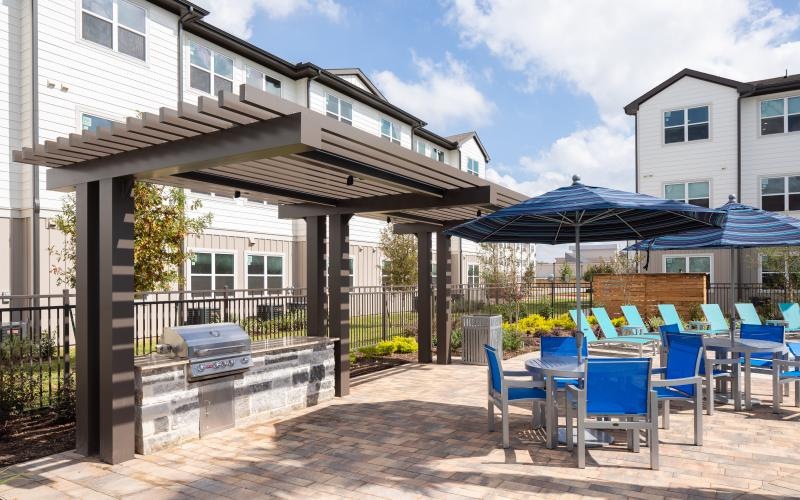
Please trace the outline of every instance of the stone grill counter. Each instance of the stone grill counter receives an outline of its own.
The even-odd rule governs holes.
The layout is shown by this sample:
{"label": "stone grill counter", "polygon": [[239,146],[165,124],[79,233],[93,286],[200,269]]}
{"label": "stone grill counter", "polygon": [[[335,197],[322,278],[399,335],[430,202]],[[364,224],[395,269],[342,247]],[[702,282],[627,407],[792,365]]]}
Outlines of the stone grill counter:
{"label": "stone grill counter", "polygon": [[[234,393],[235,425],[242,425],[254,420],[278,416],[334,398],[334,339],[318,337],[290,337],[251,343],[253,366],[246,372],[234,375]],[[135,364],[136,412],[136,453],[148,454],[176,444],[200,437],[200,388],[205,384],[214,383],[216,379],[193,382],[187,382],[185,372],[188,360],[154,354],[137,358]]]}

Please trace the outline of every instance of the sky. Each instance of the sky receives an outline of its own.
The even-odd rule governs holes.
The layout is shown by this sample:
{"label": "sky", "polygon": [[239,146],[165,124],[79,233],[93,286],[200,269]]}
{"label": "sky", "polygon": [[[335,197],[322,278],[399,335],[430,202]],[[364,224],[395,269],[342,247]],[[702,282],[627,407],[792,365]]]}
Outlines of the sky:
{"label": "sky", "polygon": [[[195,0],[212,12],[206,20],[291,62],[312,62],[324,68],[358,67],[372,79],[388,100],[426,121],[430,129],[444,136],[476,129],[491,157],[486,178],[533,196],[567,184],[573,174],[579,174],[585,183],[634,190],[634,149],[633,118],[624,114],[623,106],[685,67],[744,81],[800,73],[800,0],[681,0],[659,1],[621,0],[608,1],[520,0],[360,0]],[[538,260],[550,260],[564,249],[538,245]]]}

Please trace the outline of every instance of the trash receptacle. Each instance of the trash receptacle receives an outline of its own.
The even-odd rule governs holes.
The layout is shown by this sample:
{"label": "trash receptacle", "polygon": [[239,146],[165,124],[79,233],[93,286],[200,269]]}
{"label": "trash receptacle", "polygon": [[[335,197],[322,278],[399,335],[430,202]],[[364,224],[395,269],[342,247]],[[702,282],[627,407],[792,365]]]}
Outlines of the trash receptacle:
{"label": "trash receptacle", "polygon": [[488,344],[496,349],[502,358],[502,316],[498,315],[464,315],[462,319],[462,361],[466,364],[487,365],[486,355],[483,348],[484,344]]}

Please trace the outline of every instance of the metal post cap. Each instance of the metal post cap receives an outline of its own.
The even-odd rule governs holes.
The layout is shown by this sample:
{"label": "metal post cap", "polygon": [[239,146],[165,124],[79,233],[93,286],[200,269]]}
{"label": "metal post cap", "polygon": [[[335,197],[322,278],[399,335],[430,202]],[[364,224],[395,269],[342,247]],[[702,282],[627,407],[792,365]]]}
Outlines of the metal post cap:
{"label": "metal post cap", "polygon": [[572,177],[573,185],[576,184],[578,184],[580,181],[581,180],[579,175],[573,175]]}
{"label": "metal post cap", "polygon": [[728,197],[729,202],[736,202],[736,195],[732,194],[731,193]]}

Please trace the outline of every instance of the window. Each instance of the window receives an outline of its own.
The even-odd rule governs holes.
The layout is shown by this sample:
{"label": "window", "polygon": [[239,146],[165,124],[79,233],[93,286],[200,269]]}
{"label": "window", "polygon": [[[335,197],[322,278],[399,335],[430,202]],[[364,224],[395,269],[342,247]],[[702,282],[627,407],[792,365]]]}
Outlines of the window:
{"label": "window", "polygon": [[383,260],[381,264],[381,286],[389,286],[390,282],[390,260]]}
{"label": "window", "polygon": [[664,196],[666,199],[679,201],[708,208],[710,207],[710,199],[709,194],[710,190],[708,181],[702,181],[698,182],[693,182],[666,184],[664,188],[665,192]]}
{"label": "window", "polygon": [[417,140],[416,143],[416,152],[422,155],[426,155],[426,145],[424,142]]}
{"label": "window", "polygon": [[684,256],[664,256],[664,273],[704,273],[711,274],[711,256]]}
{"label": "window", "polygon": [[326,115],[349,125],[352,125],[352,103],[348,102],[330,94],[326,94]]}
{"label": "window", "polygon": [[271,291],[275,291],[284,288],[284,259],[282,255],[265,255],[247,254],[247,287],[250,291],[251,295],[259,294],[262,290],[267,289]]}
{"label": "window", "polygon": [[230,290],[234,288],[234,255],[230,253],[195,252],[190,264],[190,286],[191,290],[203,291],[216,290],[221,290],[227,286]]}
{"label": "window", "polygon": [[761,123],[761,134],[766,135],[800,131],[800,96],[791,97],[767,100],[761,101],[760,105]]}
{"label": "window", "polygon": [[437,276],[437,264],[435,263],[431,263],[431,276],[434,280]]}
{"label": "window", "polygon": [[470,287],[475,287],[479,286],[480,281],[479,270],[479,265],[475,264],[469,264],[467,270],[467,285]]}
{"label": "window", "polygon": [[398,128],[395,123],[385,118],[381,120],[381,136],[386,139],[393,143],[400,144],[400,133]]}
{"label": "window", "polygon": [[478,161],[474,159],[468,157],[467,162],[467,172],[472,174],[478,176],[480,171],[480,166]]}
{"label": "window", "polygon": [[778,212],[800,210],[800,176],[784,176],[780,177],[761,178],[761,208],[765,210]]}
{"label": "window", "polygon": [[435,160],[442,162],[444,162],[444,155],[443,151],[442,151],[437,148],[431,148],[431,150],[430,157]]}
{"label": "window", "polygon": [[82,130],[95,132],[99,128],[104,128],[111,129],[113,122],[110,120],[92,115],[86,114],[82,114],[81,119],[81,126]]}
{"label": "window", "polygon": [[707,106],[698,107],[674,110],[664,112],[664,143],[668,144],[672,143],[708,139],[709,137],[709,110]]}
{"label": "window", "polygon": [[233,91],[233,60],[225,55],[216,53],[205,47],[190,41],[190,86],[195,89],[208,93],[215,93],[221,90]]}
{"label": "window", "polygon": [[81,24],[81,35],[84,39],[141,60],[145,60],[146,50],[146,10],[124,0],[82,0]]}
{"label": "window", "polygon": [[777,255],[761,255],[761,266],[760,270],[761,276],[761,282],[764,288],[785,288],[787,276],[788,277],[790,286],[795,287],[800,283],[800,261],[796,257],[787,259],[785,256]]}
{"label": "window", "polygon": [[280,97],[281,95],[281,82],[278,80],[266,75],[260,71],[246,66],[246,84]]}

